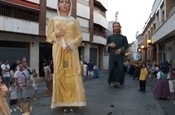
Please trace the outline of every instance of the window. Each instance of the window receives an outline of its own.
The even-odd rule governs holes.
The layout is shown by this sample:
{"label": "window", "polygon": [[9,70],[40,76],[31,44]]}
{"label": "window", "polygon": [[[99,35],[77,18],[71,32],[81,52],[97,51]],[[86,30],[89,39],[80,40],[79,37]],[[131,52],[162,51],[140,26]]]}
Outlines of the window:
{"label": "window", "polygon": [[163,10],[162,13],[162,22],[166,21],[164,19],[165,14]]}

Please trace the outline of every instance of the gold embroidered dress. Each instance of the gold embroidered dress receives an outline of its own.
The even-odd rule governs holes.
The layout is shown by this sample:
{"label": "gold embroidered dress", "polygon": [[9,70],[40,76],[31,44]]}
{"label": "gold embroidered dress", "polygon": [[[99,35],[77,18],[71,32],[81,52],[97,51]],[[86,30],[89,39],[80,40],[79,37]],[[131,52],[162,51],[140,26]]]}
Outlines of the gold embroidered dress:
{"label": "gold embroidered dress", "polygon": [[[70,16],[65,18],[65,17],[58,16],[49,20],[47,35],[46,41],[52,44],[53,44],[52,49],[53,62],[54,66],[53,83],[53,91],[51,107],[52,108],[63,106],[84,106],[86,105],[85,92],[81,74],[81,67],[79,57],[78,48],[82,41],[82,36],[80,28],[79,21]],[[55,30],[60,29],[58,28],[63,28],[66,30],[66,34],[62,37],[60,38],[56,38],[55,35]],[[70,44],[70,45],[73,50],[74,51],[70,52],[64,50],[64,45],[66,44]]]}

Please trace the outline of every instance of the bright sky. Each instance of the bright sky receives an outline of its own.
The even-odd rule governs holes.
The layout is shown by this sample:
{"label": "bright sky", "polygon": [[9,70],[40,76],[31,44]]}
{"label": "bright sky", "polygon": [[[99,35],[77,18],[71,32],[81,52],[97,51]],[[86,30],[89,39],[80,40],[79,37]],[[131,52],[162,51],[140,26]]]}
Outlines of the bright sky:
{"label": "bright sky", "polygon": [[128,42],[131,43],[136,40],[136,33],[138,30],[140,34],[141,33],[145,24],[145,21],[146,23],[151,13],[152,6],[154,2],[154,0],[108,0],[108,6],[107,17],[108,21],[115,21],[115,14],[118,10],[118,20],[120,23],[122,27],[122,34],[126,36],[127,36]]}

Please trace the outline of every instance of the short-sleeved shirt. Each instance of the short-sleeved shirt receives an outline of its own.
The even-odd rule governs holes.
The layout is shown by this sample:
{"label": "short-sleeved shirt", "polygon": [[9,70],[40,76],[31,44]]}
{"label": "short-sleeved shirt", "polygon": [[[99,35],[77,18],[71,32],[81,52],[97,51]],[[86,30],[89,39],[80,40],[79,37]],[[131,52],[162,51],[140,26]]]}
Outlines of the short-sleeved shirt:
{"label": "short-sleeved shirt", "polygon": [[[10,68],[9,64],[6,65],[4,64],[1,65],[2,70],[6,69],[10,69]],[[10,74],[8,70],[7,72],[3,73],[3,77],[10,77]]]}
{"label": "short-sleeved shirt", "polygon": [[10,95],[10,99],[17,99],[17,87],[13,86],[15,87],[11,86],[9,89]]}
{"label": "short-sleeved shirt", "polygon": [[16,78],[19,85],[22,86],[26,85],[25,80],[26,78],[23,72],[19,70],[18,69],[15,73],[14,78]]}

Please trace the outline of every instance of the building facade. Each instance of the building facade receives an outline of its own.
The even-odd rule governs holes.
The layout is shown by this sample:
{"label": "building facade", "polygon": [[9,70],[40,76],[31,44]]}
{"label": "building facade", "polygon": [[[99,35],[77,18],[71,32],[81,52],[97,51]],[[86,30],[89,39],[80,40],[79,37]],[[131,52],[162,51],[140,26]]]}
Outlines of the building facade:
{"label": "building facade", "polygon": [[158,63],[162,60],[166,60],[173,66],[171,67],[175,67],[175,53],[174,55],[175,49],[175,6],[175,1],[173,0],[155,0],[153,5],[152,7],[152,11],[145,25],[142,33],[140,42],[139,47],[141,49],[142,59],[144,62],[148,60],[155,61]]}
{"label": "building facade", "polygon": [[[9,59],[10,63],[16,62],[17,59],[21,59],[22,57],[26,57],[29,62],[29,66],[41,72],[42,70],[42,64],[45,59],[52,58],[52,48],[51,44],[46,43],[45,38],[46,40],[46,35],[48,20],[53,17],[57,16],[57,0],[27,0],[23,1],[19,0],[10,0],[6,1],[4,0],[0,0],[0,23],[1,21],[0,28],[0,52],[2,52],[0,56],[0,60]],[[79,49],[80,60],[88,62],[91,60],[101,69],[108,69],[107,63],[108,55],[105,55],[105,51],[104,47],[106,43],[106,31],[108,28],[108,22],[106,18],[107,4],[107,0],[73,0],[73,4],[72,15],[79,20],[83,36],[83,41]]]}

